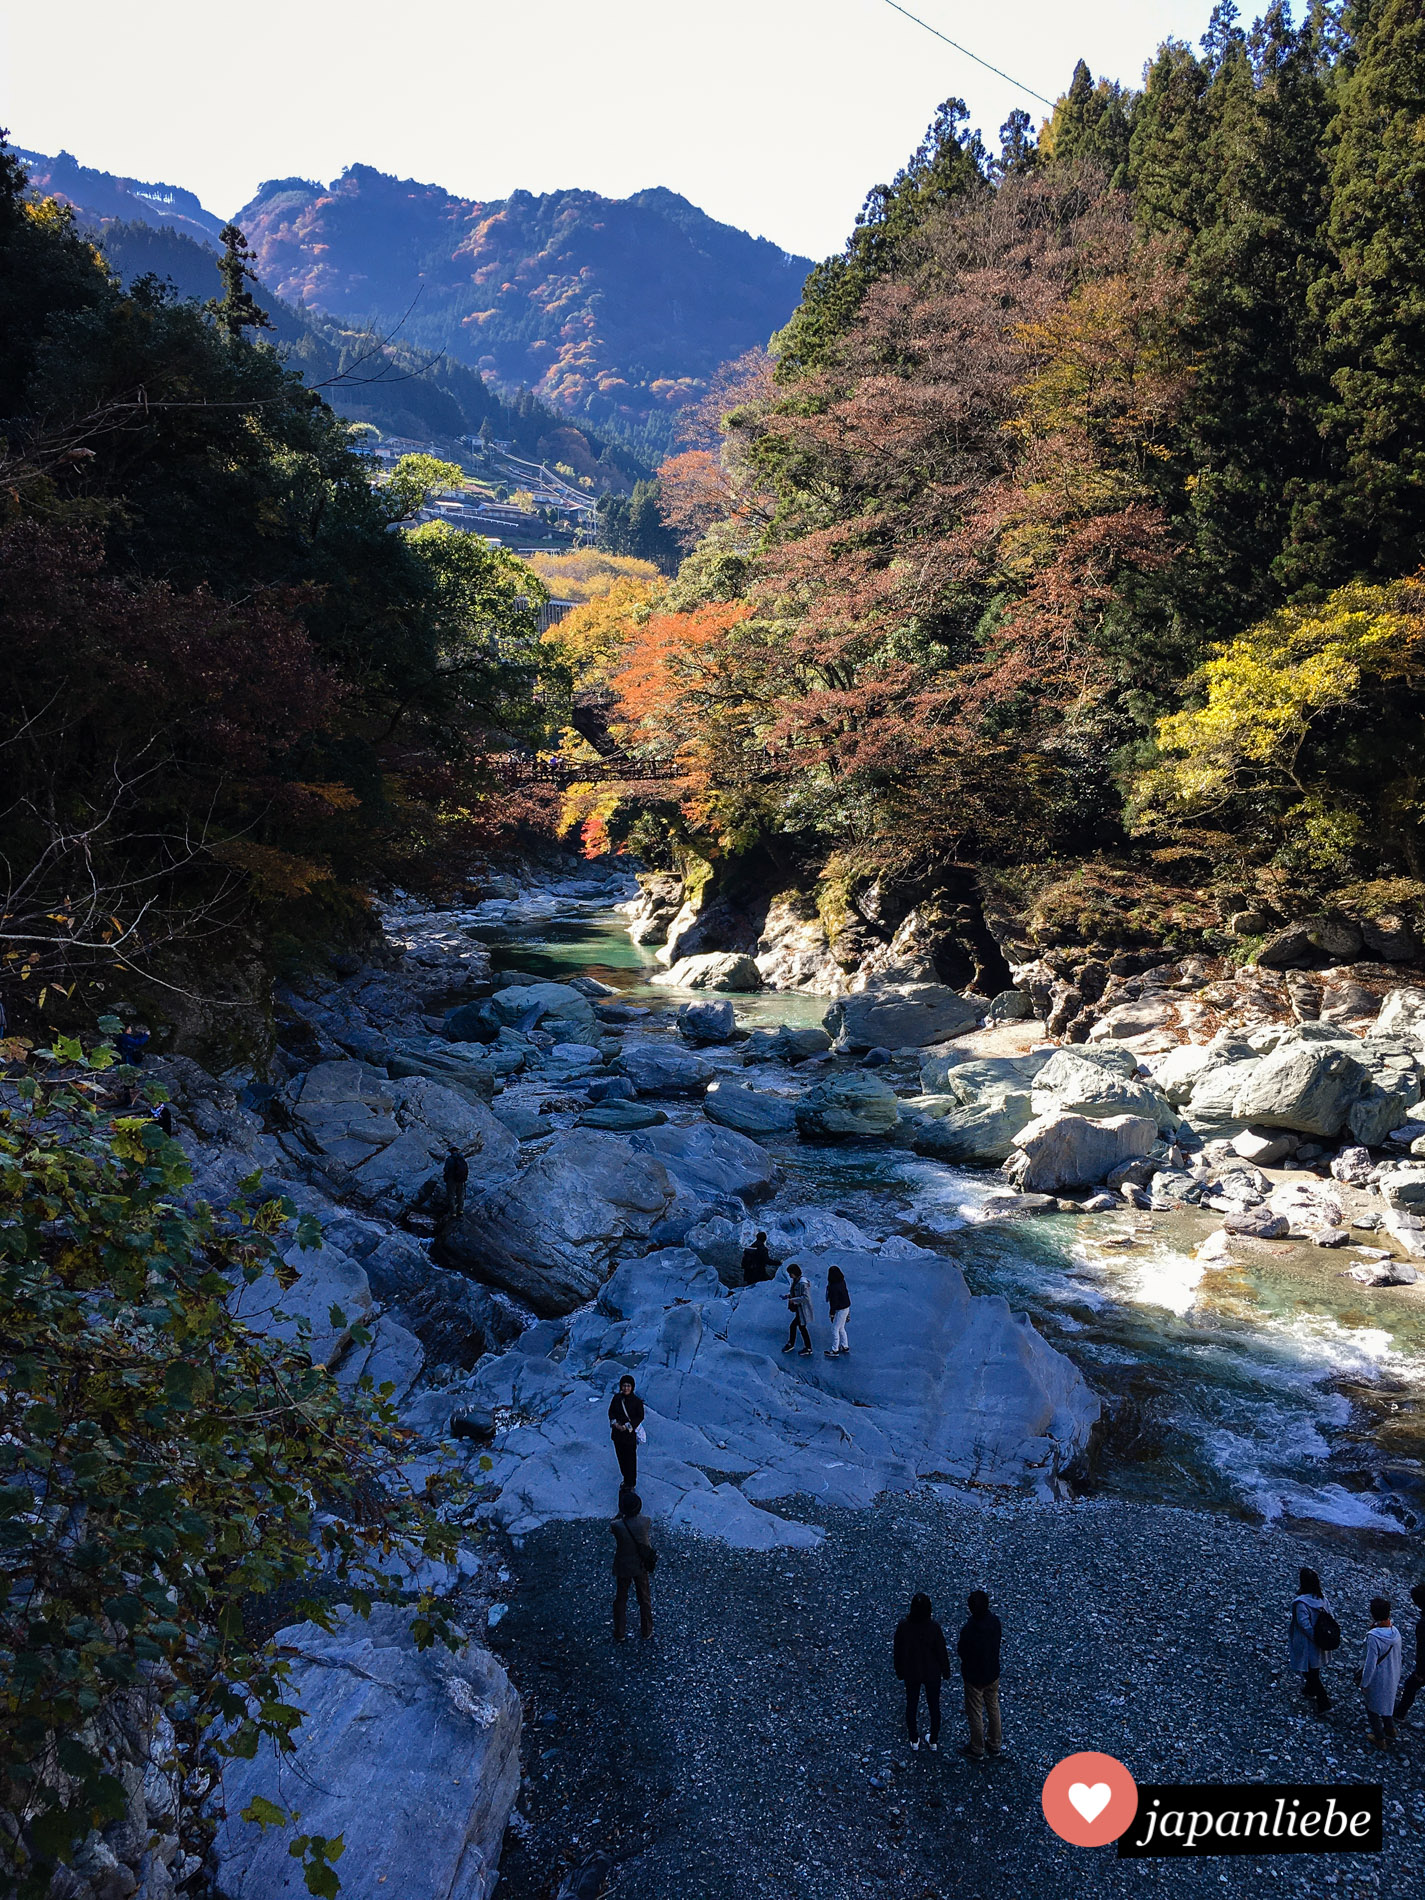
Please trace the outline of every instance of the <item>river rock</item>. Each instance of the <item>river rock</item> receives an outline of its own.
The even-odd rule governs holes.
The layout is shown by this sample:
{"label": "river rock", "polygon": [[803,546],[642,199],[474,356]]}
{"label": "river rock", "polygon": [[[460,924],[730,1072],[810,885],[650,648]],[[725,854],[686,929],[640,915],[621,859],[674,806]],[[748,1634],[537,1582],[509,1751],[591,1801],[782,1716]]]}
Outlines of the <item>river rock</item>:
{"label": "river rock", "polygon": [[985,1012],[986,1020],[991,1023],[1028,1020],[1033,1016],[1032,1000],[1024,990],[1012,988],[996,994],[991,1000]]}
{"label": "river rock", "polygon": [[928,1093],[943,1092],[953,1097],[963,1107],[987,1106],[1015,1094],[1028,1094],[1036,1077],[1050,1059],[1049,1051],[1018,1057],[974,1058],[952,1051],[929,1057],[922,1062],[920,1070],[921,1085]]}
{"label": "river rock", "polygon": [[591,1080],[586,1086],[586,1092],[593,1103],[615,1100],[635,1100],[636,1091],[632,1083],[626,1076],[614,1075]]}
{"label": "river rock", "polygon": [[580,1125],[600,1129],[622,1132],[630,1132],[663,1125],[667,1120],[666,1113],[649,1103],[610,1097],[594,1105],[579,1116]]}
{"label": "river rock", "polygon": [[709,953],[680,959],[670,968],[652,977],[651,982],[656,985],[690,989],[740,993],[755,991],[762,987],[762,977],[757,965],[751,957],[743,954]]}
{"label": "river rock", "polygon": [[440,1896],[440,1900],[487,1900],[496,1885],[502,1836],[520,1784],[521,1701],[495,1657],[471,1641],[454,1654],[440,1642],[418,1651],[409,1631],[410,1611],[379,1604],[365,1621],[342,1609],[330,1633],[310,1623],[279,1630],[275,1644],[292,1666],[284,1691],[303,1712],[292,1754],[261,1749],[253,1759],[225,1761],[222,1790],[226,1815],[214,1839],[215,1890],[225,1900],[303,1900],[306,1890],[301,1863],[288,1853],[289,1831],[240,1819],[253,1797],[300,1810],[302,1831],[346,1841],[339,1865],[343,1900],[389,1900],[378,1891],[384,1883],[393,1895]]}
{"label": "river rock", "polygon": [[701,1095],[716,1072],[706,1060],[671,1045],[659,1044],[639,1044],[625,1049],[617,1065],[633,1084],[641,1096],[670,1097]]}
{"label": "river rock", "polygon": [[[468,1201],[464,1217],[441,1232],[434,1249],[440,1260],[519,1297],[542,1315],[565,1314],[593,1296],[610,1270],[618,1243],[646,1235],[672,1202],[674,1190],[662,1163],[649,1153],[635,1153],[626,1141],[611,1133],[582,1129],[557,1138],[509,1187]],[[637,1139],[651,1141],[661,1131],[651,1130]]]}
{"label": "river rock", "polygon": [[910,1144],[915,1153],[954,1165],[1000,1165],[1014,1153],[1018,1136],[1034,1117],[1029,1093],[1004,1093],[993,1101],[970,1107],[957,1106],[942,1115],[932,1116],[914,1130]]}
{"label": "river rock", "polygon": [[495,1514],[516,1535],[556,1518],[608,1516],[611,1466],[605,1411],[621,1365],[637,1364],[648,1442],[640,1451],[640,1492],[655,1517],[755,1550],[820,1543],[821,1528],[775,1514],[778,1500],[810,1496],[830,1507],[865,1507],[883,1490],[905,1491],[929,1474],[1011,1485],[1039,1484],[1083,1449],[1100,1408],[1077,1370],[1001,1299],[972,1297],[955,1265],[922,1252],[882,1255],[842,1251],[800,1256],[819,1296],[832,1260],[843,1268],[853,1296],[853,1351],[847,1359],[791,1359],[780,1352],[786,1336],[785,1279],[726,1294],[704,1263],[687,1250],[673,1249],[619,1269],[598,1300],[534,1354],[519,1348],[484,1363],[450,1405],[474,1402],[521,1421],[501,1430],[492,1449]]}
{"label": "river rock", "polygon": [[747,1055],[754,1060],[776,1060],[792,1065],[818,1057],[828,1052],[832,1046],[832,1037],[822,1028],[782,1024],[776,1031],[754,1030],[749,1037],[746,1046]]}
{"label": "river rock", "polygon": [[715,1272],[724,1285],[735,1287],[743,1284],[742,1262],[743,1246],[740,1226],[721,1216],[715,1215],[690,1227],[683,1243]]}
{"label": "river rock", "polygon": [[1280,1239],[1288,1237],[1290,1222],[1286,1216],[1263,1208],[1245,1210],[1227,1215],[1223,1222],[1223,1228],[1227,1233],[1262,1239]]}
{"label": "river rock", "polygon": [[503,1020],[489,999],[461,1004],[444,1018],[442,1033],[450,1042],[488,1044],[496,1039]]}
{"label": "river rock", "polygon": [[489,1000],[491,1008],[499,1023],[510,1028],[530,1028],[543,1019],[552,1018],[587,1032],[595,1030],[594,1010],[588,999],[571,986],[552,982],[538,981],[511,985],[498,990]]}
{"label": "river rock", "polygon": [[238,1284],[229,1301],[230,1309],[250,1331],[304,1347],[315,1365],[335,1368],[352,1347],[352,1328],[364,1323],[373,1305],[370,1284],[364,1268],[340,1247],[325,1243],[315,1249],[302,1249],[294,1243],[281,1256],[286,1269],[297,1276],[288,1287],[282,1286],[270,1268],[250,1285]]}
{"label": "river rock", "polygon": [[796,1126],[793,1104],[785,1099],[752,1089],[725,1078],[721,1078],[710,1086],[703,1098],[703,1111],[711,1121],[753,1138],[790,1132]]}
{"label": "river rock", "polygon": [[1017,1137],[1016,1150],[1002,1170],[1020,1190],[1054,1194],[1077,1187],[1097,1186],[1122,1162],[1148,1153],[1157,1139],[1157,1124],[1145,1116],[1125,1115],[1096,1119],[1056,1110],[1031,1122]]}
{"label": "river rock", "polygon": [[925,983],[892,988],[878,987],[834,1001],[823,1018],[824,1027],[841,1045],[855,1053],[875,1048],[924,1047],[978,1026],[985,1007],[983,999],[968,998],[944,986]]}
{"label": "river rock", "polygon": [[684,1040],[694,1045],[718,1044],[732,1040],[737,1026],[732,1003],[724,1002],[700,1002],[687,1004],[678,1009],[676,1021],[678,1032]]}
{"label": "river rock", "polygon": [[763,1200],[775,1190],[776,1164],[759,1144],[733,1129],[704,1122],[687,1126],[668,1126],[637,1137],[634,1146],[641,1152],[657,1159],[678,1191],[706,1199],[736,1196],[745,1201]]}
{"label": "river rock", "polygon": [[891,1134],[900,1122],[900,1102],[894,1091],[874,1074],[862,1073],[834,1076],[813,1088],[795,1107],[795,1121],[801,1138],[813,1141],[838,1140],[852,1137],[875,1138]]}
{"label": "river rock", "polygon": [[1033,1081],[1032,1100],[1035,1116],[1045,1116],[1058,1112],[1084,1116],[1095,1120],[1124,1115],[1149,1116],[1164,1133],[1176,1130],[1178,1118],[1162,1094],[1145,1082],[1107,1067],[1072,1047],[1057,1050]]}
{"label": "river rock", "polygon": [[1368,1151],[1363,1146],[1348,1146],[1341,1149],[1329,1166],[1332,1178],[1346,1185],[1363,1188],[1369,1184],[1374,1170],[1374,1164]]}
{"label": "river rock", "polygon": [[1337,1136],[1346,1124],[1351,1107],[1368,1086],[1368,1071],[1342,1047],[1305,1040],[1284,1040],[1244,1078],[1233,1102],[1233,1115],[1242,1122],[1327,1137]]}

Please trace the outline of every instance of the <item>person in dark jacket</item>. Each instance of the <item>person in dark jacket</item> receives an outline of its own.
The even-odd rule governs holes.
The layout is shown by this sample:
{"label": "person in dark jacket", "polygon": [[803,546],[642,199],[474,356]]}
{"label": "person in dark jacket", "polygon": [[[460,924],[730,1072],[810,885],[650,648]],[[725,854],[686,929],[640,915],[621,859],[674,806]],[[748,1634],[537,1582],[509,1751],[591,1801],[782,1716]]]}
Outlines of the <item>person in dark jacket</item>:
{"label": "person in dark jacket", "polygon": [[787,1298],[790,1320],[788,1340],[782,1350],[787,1353],[794,1350],[798,1333],[802,1340],[802,1356],[811,1356],[812,1348],[809,1330],[813,1312],[811,1287],[798,1265],[794,1263],[790,1269],[791,1284]]}
{"label": "person in dark jacket", "polygon": [[753,1244],[744,1250],[741,1263],[744,1281],[748,1286],[762,1283],[773,1277],[779,1262],[773,1259],[768,1249],[766,1232],[757,1231]]}
{"label": "person in dark jacket", "polygon": [[454,1220],[460,1219],[463,1214],[466,1190],[469,1174],[468,1162],[459,1148],[451,1146],[444,1163],[442,1173],[447,1195],[450,1217]]}
{"label": "person in dark jacket", "polygon": [[121,1063],[134,1066],[141,1066],[144,1059],[144,1052],[150,1040],[150,1035],[147,1029],[140,1025],[120,1032],[114,1039],[114,1047]]}
{"label": "person in dark jacket", "polygon": [[842,1271],[836,1264],[828,1268],[826,1294],[832,1327],[832,1343],[825,1356],[834,1357],[849,1353],[846,1330],[851,1305],[849,1291]]}
{"label": "person in dark jacket", "polygon": [[617,1643],[626,1639],[627,1602],[630,1586],[634,1589],[639,1606],[641,1638],[650,1639],[654,1633],[650,1579],[657,1558],[651,1546],[651,1525],[643,1511],[640,1497],[630,1487],[620,1491],[618,1515],[611,1521],[610,1528],[615,1540],[613,1567],[615,1582],[613,1637]]}
{"label": "person in dark jacket", "polygon": [[631,1375],[625,1374],[620,1379],[618,1388],[608,1408],[612,1439],[624,1486],[631,1488],[637,1484],[637,1457],[639,1438],[645,1415],[645,1408],[642,1400],[636,1396],[635,1381]]}
{"label": "person in dark jacket", "polygon": [[969,1730],[969,1743],[961,1751],[972,1759],[995,1758],[1003,1752],[999,1697],[1000,1657],[1002,1631],[1000,1620],[990,1612],[989,1597],[983,1590],[974,1590],[968,1597],[969,1620],[963,1626],[956,1644],[964,1686],[965,1709]]}
{"label": "person in dark jacket", "polygon": [[908,1615],[896,1627],[893,1648],[894,1674],[904,1683],[906,1703],[906,1724],[912,1751],[919,1749],[918,1712],[920,1693],[924,1690],[930,1721],[928,1744],[932,1752],[938,1752],[941,1715],[940,1684],[951,1672],[943,1627],[933,1619],[931,1599],[919,1592],[912,1599]]}
{"label": "person in dark jacket", "polygon": [[1425,1681],[1425,1582],[1420,1582],[1410,1590],[1411,1600],[1421,1614],[1417,1620],[1414,1664],[1410,1674],[1401,1681],[1393,1718],[1398,1723],[1403,1721]]}
{"label": "person in dark jacket", "polygon": [[150,1110],[151,1117],[161,1130],[165,1136],[171,1139],[174,1134],[174,1130],[171,1106],[168,1102],[151,1105]]}

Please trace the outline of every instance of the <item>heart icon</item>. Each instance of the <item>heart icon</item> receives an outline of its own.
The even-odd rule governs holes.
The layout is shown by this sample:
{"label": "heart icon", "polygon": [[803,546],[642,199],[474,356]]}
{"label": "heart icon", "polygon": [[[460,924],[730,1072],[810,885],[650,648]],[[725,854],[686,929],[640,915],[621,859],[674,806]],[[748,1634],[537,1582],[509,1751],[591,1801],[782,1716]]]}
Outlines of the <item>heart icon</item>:
{"label": "heart icon", "polygon": [[1112,1798],[1112,1789],[1108,1783],[1099,1782],[1089,1786],[1082,1782],[1075,1782],[1067,1789],[1068,1799],[1084,1821],[1091,1824],[1102,1813]]}

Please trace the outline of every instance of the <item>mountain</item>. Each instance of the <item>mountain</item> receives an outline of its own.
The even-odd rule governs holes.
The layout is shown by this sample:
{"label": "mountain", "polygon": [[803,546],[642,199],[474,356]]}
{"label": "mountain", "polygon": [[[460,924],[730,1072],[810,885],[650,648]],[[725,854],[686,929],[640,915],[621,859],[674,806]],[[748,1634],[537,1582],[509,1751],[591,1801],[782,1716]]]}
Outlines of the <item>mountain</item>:
{"label": "mountain", "polygon": [[88,214],[91,220],[119,219],[169,227],[198,240],[216,239],[224,221],[205,209],[193,193],[170,184],[144,182],[83,166],[67,151],[51,157],[14,147],[29,171],[31,186],[42,195],[55,197]]}
{"label": "mountain", "polygon": [[508,388],[526,387],[567,414],[594,424],[655,458],[668,446],[677,409],[698,397],[719,365],[764,342],[791,315],[812,262],[714,220],[671,191],[658,187],[618,200],[575,189],[482,202],[355,164],[328,186],[293,178],[269,181],[235,217],[256,251],[263,280],[297,306],[362,318],[472,365]]}

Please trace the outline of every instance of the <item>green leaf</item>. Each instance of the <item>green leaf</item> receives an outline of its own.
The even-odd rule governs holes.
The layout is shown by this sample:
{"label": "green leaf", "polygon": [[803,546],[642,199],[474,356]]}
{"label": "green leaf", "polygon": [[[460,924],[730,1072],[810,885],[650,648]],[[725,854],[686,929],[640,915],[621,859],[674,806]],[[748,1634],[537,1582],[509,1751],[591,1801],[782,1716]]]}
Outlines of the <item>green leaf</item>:
{"label": "green leaf", "polygon": [[241,1819],[258,1825],[264,1829],[270,1826],[285,1827],[291,1819],[294,1823],[298,1817],[294,1812],[290,1817],[284,1809],[262,1795],[255,1795],[241,1813]]}

